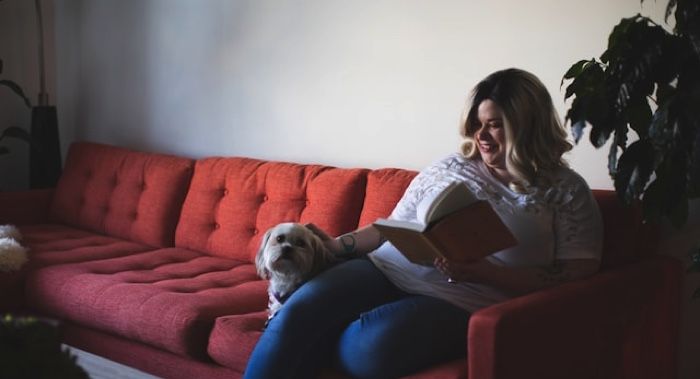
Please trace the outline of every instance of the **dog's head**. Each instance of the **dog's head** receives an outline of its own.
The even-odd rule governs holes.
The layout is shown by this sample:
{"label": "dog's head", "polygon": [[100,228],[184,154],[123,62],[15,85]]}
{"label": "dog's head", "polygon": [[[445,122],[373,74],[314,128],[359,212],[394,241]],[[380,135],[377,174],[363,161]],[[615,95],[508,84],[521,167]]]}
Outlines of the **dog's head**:
{"label": "dog's head", "polygon": [[287,277],[293,280],[304,280],[309,278],[322,270],[332,259],[331,253],[327,250],[320,238],[304,225],[296,223],[282,223],[271,228],[265,233],[259,250],[255,258],[255,262],[258,274],[264,279]]}

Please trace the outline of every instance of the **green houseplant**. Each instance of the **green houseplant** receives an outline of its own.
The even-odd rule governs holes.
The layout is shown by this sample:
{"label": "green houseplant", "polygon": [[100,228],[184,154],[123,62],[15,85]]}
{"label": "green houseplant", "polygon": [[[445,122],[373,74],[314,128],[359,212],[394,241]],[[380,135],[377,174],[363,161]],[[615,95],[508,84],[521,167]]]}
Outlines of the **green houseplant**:
{"label": "green houseplant", "polygon": [[[6,138],[15,138],[30,142],[30,136],[27,131],[19,127],[12,126],[4,129],[0,132],[0,141]],[[29,107],[31,107],[29,100],[24,94],[20,86],[10,80],[0,79],[0,86],[8,88],[22,98],[25,104]],[[7,147],[0,145],[0,156],[10,152]],[[3,62],[0,58],[0,75],[2,74],[3,68]]]}
{"label": "green houseplant", "polygon": [[21,138],[30,140],[29,171],[30,181],[30,188],[47,188],[55,186],[61,171],[61,158],[56,107],[49,105],[49,97],[46,90],[43,27],[41,0],[34,0],[38,39],[39,91],[37,105],[33,106],[18,84],[12,81],[2,80],[0,84],[8,88],[18,95],[31,110],[31,123],[29,139],[21,128],[13,127],[4,130],[0,138],[7,137]]}
{"label": "green houseplant", "polygon": [[[585,128],[590,125],[590,141],[597,149],[612,138],[608,159],[608,169],[619,197],[626,203],[641,201],[646,221],[668,220],[677,227],[683,226],[688,218],[688,200],[700,197],[700,0],[669,0],[665,14],[666,24],[672,14],[676,20],[672,31],[639,14],[622,20],[609,35],[607,50],[597,59],[582,60],[572,65],[561,80],[568,83],[565,95],[566,99],[573,97],[565,119],[570,122],[575,140],[579,142]],[[691,272],[700,272],[700,250],[696,250],[691,257]],[[629,144],[628,135],[630,129],[636,133],[637,138]],[[700,297],[700,288],[693,296]]]}
{"label": "green houseplant", "polygon": [[59,331],[57,327],[49,323],[35,318],[5,316],[0,319],[0,354],[4,363],[0,366],[0,377],[5,378],[30,379],[54,378],[77,379],[89,379],[88,375],[76,362],[76,358],[66,349],[61,346]]}

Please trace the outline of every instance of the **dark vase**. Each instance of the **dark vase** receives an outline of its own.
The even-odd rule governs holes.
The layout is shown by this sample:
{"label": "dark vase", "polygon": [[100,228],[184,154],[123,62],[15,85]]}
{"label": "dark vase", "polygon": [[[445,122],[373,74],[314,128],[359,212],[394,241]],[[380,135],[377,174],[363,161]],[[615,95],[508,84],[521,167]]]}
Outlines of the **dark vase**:
{"label": "dark vase", "polygon": [[32,108],[32,119],[30,132],[32,140],[30,151],[30,187],[34,189],[55,187],[61,172],[62,166],[60,148],[56,106],[36,106]]}

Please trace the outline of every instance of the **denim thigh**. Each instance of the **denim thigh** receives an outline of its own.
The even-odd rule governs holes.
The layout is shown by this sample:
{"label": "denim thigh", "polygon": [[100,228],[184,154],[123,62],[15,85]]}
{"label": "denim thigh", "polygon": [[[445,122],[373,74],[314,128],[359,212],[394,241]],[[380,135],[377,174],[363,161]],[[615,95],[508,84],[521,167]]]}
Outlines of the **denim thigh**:
{"label": "denim thigh", "polygon": [[345,373],[357,378],[395,378],[410,374],[439,363],[465,356],[467,343],[467,330],[470,314],[464,310],[443,300],[431,297],[418,295],[410,295],[403,298],[375,308],[362,314],[344,330],[337,345],[336,364]]}
{"label": "denim thigh", "polygon": [[333,348],[337,343],[340,333],[363,313],[383,304],[390,303],[406,295],[397,289],[372,262],[365,258],[352,260],[338,265],[322,273],[305,284],[293,293],[268,326],[258,342],[249,360],[244,378],[314,378],[321,367],[328,364],[332,357]]}

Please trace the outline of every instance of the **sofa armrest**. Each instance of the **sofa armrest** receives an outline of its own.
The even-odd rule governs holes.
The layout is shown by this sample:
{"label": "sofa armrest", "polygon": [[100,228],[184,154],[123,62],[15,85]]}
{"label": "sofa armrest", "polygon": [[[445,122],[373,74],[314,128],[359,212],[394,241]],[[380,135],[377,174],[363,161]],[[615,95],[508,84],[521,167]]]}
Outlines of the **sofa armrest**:
{"label": "sofa armrest", "polygon": [[469,378],[487,379],[526,378],[676,378],[676,357],[680,311],[682,268],[680,262],[672,258],[657,256],[618,269],[601,272],[590,278],[568,283],[521,297],[477,311],[470,320],[468,340],[468,362]]}
{"label": "sofa armrest", "polygon": [[49,209],[53,195],[53,189],[42,189],[40,190],[14,191],[4,192],[0,192],[0,224],[14,224],[19,225],[24,224],[43,223],[48,221]]}

